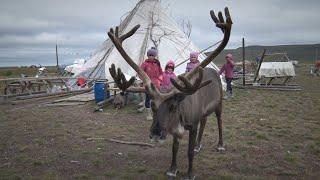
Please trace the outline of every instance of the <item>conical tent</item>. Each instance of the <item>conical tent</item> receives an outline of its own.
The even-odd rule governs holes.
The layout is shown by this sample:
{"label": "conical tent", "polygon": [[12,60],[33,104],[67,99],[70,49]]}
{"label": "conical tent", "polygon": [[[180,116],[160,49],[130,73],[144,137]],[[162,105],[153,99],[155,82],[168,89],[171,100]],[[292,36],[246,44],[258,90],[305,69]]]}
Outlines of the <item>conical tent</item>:
{"label": "conical tent", "polygon": [[[119,33],[126,33],[139,23],[140,27],[135,34],[123,42],[123,47],[131,58],[139,65],[143,62],[146,57],[147,50],[152,47],[156,47],[158,51],[158,58],[163,68],[168,60],[173,60],[177,65],[188,59],[191,51],[200,52],[199,48],[195,46],[191,40],[187,36],[179,27],[177,23],[173,20],[161,6],[160,0],[140,0],[135,7],[119,25]],[[89,78],[102,78],[111,79],[111,77],[108,69],[113,62],[118,69],[119,66],[126,75],[132,76],[136,76],[136,72],[125,62],[120,54],[114,46],[110,39],[107,39],[103,44],[86,63],[83,68],[85,70],[80,74]],[[175,74],[181,74],[185,72],[186,62],[175,69]],[[202,53],[200,53],[199,58],[200,61],[204,60],[206,56]],[[219,70],[217,66],[212,63],[209,65],[217,70]]]}

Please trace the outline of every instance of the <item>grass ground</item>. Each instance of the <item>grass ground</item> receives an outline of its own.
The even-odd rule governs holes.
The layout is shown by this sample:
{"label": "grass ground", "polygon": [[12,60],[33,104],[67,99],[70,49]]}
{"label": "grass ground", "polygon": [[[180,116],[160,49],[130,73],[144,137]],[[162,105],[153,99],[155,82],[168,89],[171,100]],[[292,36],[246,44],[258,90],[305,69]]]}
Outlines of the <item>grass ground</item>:
{"label": "grass ground", "polygon": [[[153,148],[119,144],[99,140],[93,141],[86,141],[90,137],[104,137],[130,141],[137,141],[148,142],[148,132],[151,122],[146,121],[143,114],[136,114],[134,105],[130,105],[121,110],[114,110],[111,106],[107,106],[103,112],[93,113],[94,103],[71,107],[46,107],[47,100],[23,102],[17,105],[0,105],[0,179],[166,179],[164,173],[171,163],[171,137],[163,144],[158,144]],[[195,173],[198,179],[319,179],[320,173],[320,77],[308,76],[309,65],[301,65],[297,70],[297,77],[294,82],[303,86],[304,90],[295,92],[279,92],[275,91],[234,89],[235,97],[229,101],[224,101],[223,118],[223,131],[226,153],[219,153],[215,151],[217,140],[217,128],[214,116],[210,117],[205,130],[203,139],[204,149],[195,157],[194,164]],[[180,147],[178,158],[179,180],[187,171],[187,135],[185,135]]]}
{"label": "grass ground", "polygon": [[[20,67],[0,67],[0,78],[13,78],[20,77],[20,74],[24,74],[30,77],[32,77],[36,75],[38,68]],[[56,67],[52,66],[48,66],[47,69],[49,74],[57,73],[56,72]]]}

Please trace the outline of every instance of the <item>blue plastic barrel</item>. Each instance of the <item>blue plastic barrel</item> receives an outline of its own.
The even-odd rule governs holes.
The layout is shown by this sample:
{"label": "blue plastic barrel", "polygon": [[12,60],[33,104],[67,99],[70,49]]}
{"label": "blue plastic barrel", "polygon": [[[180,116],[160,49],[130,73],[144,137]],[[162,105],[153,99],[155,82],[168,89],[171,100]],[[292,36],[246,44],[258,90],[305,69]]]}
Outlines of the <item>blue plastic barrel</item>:
{"label": "blue plastic barrel", "polygon": [[110,92],[108,91],[107,93],[105,89],[106,81],[96,81],[94,87],[94,91],[95,99],[96,103],[100,102],[110,97]]}

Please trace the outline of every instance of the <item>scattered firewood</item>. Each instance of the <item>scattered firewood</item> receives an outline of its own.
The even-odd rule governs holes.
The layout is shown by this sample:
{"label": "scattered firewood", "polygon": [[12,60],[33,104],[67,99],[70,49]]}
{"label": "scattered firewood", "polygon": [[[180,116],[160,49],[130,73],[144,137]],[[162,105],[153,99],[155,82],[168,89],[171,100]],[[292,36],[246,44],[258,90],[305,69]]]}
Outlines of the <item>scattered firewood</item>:
{"label": "scattered firewood", "polygon": [[133,145],[146,146],[150,147],[154,147],[155,145],[147,143],[139,142],[133,142],[118,140],[110,138],[87,138],[88,141],[95,140],[105,140],[111,142],[123,144]]}

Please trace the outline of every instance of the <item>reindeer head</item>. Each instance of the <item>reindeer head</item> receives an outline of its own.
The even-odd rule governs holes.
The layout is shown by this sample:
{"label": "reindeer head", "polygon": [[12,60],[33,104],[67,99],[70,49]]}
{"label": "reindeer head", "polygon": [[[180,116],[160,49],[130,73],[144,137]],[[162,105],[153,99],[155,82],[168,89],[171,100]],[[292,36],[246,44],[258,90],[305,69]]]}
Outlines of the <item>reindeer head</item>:
{"label": "reindeer head", "polygon": [[[123,41],[133,35],[141,25],[136,26],[127,33],[123,35],[119,36],[119,28],[116,27],[115,31],[111,28],[108,35],[124,59],[137,73],[143,82],[145,89],[152,99],[152,110],[154,114],[153,122],[150,129],[152,133],[156,123],[159,123],[162,130],[165,131],[167,130],[179,137],[181,133],[178,126],[181,119],[179,116],[180,107],[179,102],[183,101],[186,96],[191,95],[201,88],[209,84],[211,81],[202,82],[203,70],[226,46],[229,40],[231,31],[232,23],[231,17],[228,8],[225,8],[226,21],[225,21],[221,12],[218,13],[218,19],[213,11],[210,11],[211,18],[215,22],[216,26],[221,29],[224,34],[223,39],[220,44],[205,60],[201,62],[199,66],[190,72],[179,76],[177,80],[171,79],[174,88],[165,93],[160,92],[151,82],[151,81],[147,75],[128,55],[123,48],[122,43]],[[116,72],[114,64],[109,70],[112,76],[120,89],[124,90],[134,83],[132,79],[128,82],[124,77],[120,69]],[[179,130],[176,133],[171,127]]]}

